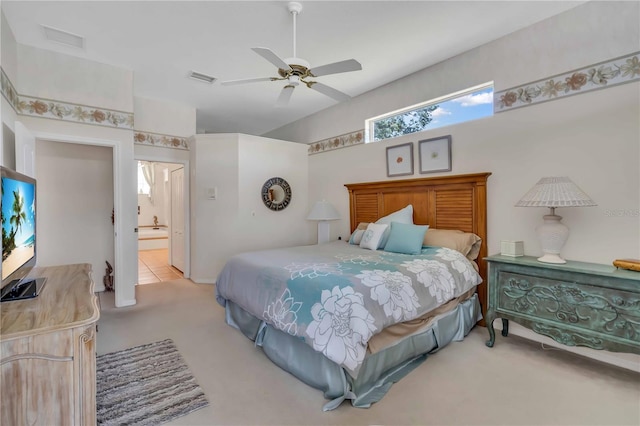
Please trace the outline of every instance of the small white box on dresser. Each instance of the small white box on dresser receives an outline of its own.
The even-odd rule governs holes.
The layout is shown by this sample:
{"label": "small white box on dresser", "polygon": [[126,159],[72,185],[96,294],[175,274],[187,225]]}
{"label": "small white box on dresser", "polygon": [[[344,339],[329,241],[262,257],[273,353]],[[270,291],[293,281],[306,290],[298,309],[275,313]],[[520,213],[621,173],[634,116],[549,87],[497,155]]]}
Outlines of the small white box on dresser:
{"label": "small white box on dresser", "polygon": [[524,256],[524,245],[523,241],[515,241],[501,240],[501,254],[507,256],[515,257]]}

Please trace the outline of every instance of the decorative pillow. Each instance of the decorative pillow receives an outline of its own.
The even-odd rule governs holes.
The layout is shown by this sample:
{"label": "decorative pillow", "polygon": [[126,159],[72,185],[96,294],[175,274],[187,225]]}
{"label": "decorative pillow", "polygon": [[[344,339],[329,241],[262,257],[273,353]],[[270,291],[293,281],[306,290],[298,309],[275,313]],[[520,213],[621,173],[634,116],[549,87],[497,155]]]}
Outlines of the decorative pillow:
{"label": "decorative pillow", "polygon": [[361,222],[356,229],[357,230],[366,230],[369,223],[365,222]]}
{"label": "decorative pillow", "polygon": [[372,250],[376,250],[379,246],[379,242],[388,226],[387,224],[376,224],[370,223],[367,228],[363,235],[360,243],[360,247]]}
{"label": "decorative pillow", "polygon": [[[378,219],[375,223],[378,224],[386,224],[390,225],[392,221],[395,222],[409,224],[413,224],[413,206],[410,204],[404,208],[388,215]],[[385,234],[380,242],[379,248],[384,248],[387,242],[389,236],[390,228],[388,228]]]}
{"label": "decorative pillow", "polygon": [[447,247],[459,251],[469,259],[473,261],[478,257],[482,241],[476,234],[468,233],[458,230],[446,230],[431,228],[429,228],[425,234],[423,242],[423,246],[428,246]]}
{"label": "decorative pillow", "polygon": [[349,240],[349,244],[355,245],[359,245],[361,241],[362,237],[366,230],[362,229],[356,229],[352,234]]}
{"label": "decorative pillow", "polygon": [[391,222],[391,228],[388,239],[384,248],[384,251],[407,254],[420,254],[425,234],[428,228],[428,225],[415,225],[396,222]]}

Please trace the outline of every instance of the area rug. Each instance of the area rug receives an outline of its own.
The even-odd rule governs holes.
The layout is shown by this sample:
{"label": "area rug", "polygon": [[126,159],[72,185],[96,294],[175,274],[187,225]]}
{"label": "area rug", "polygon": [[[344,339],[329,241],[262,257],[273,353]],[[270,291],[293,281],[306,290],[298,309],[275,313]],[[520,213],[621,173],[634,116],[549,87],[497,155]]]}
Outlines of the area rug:
{"label": "area rug", "polygon": [[172,340],[169,339],[98,356],[96,361],[97,379],[97,424],[106,426],[117,425],[156,425],[165,423],[208,405],[205,395],[188,368]]}

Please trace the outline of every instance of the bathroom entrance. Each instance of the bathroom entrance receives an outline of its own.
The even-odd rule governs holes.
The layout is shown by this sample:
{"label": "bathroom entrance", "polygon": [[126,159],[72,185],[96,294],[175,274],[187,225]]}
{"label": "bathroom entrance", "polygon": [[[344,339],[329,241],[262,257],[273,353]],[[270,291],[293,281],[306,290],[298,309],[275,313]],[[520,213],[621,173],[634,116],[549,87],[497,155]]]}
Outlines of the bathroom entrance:
{"label": "bathroom entrance", "polygon": [[137,161],[138,191],[138,284],[147,284],[173,280],[183,278],[182,265],[179,260],[184,258],[184,244],[181,252],[175,252],[175,244],[171,244],[175,236],[175,229],[184,230],[184,215],[180,217],[175,215],[175,211],[184,211],[184,199],[172,184],[171,176],[175,173],[183,172],[183,164],[149,161]]}

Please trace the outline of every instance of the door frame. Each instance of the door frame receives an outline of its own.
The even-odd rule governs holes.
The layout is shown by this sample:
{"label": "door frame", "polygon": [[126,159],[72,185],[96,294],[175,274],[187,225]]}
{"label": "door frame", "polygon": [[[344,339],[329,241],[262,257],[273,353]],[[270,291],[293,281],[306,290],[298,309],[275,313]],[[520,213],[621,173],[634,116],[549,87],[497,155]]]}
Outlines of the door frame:
{"label": "door frame", "polygon": [[[169,264],[174,267],[174,251],[173,247],[174,213],[173,205],[174,199],[173,188],[173,175],[180,169],[182,174],[183,191],[182,198],[185,203],[184,192],[185,171],[184,167],[179,167],[169,172],[170,194],[171,201],[170,212],[170,224],[169,231],[170,235],[169,246]],[[183,271],[186,267],[187,262],[184,256],[184,249],[186,245],[186,241],[185,237],[186,233],[186,223],[188,218],[184,216],[185,212],[183,210],[182,215],[182,227],[183,241],[182,266],[179,270]]]}
{"label": "door frame", "polygon": [[[114,192],[113,197],[114,215],[117,219],[125,217],[123,194],[121,190],[121,172],[123,165],[121,159],[122,154],[120,145],[121,141],[82,136],[75,136],[32,130],[25,125],[31,134],[38,140],[80,144],[84,145],[103,146],[112,148],[113,164],[113,180]],[[123,267],[125,260],[131,264],[130,247],[126,242],[125,220],[115,220],[114,227],[114,279],[116,283],[115,289],[115,307],[131,306],[136,304],[134,284],[129,288],[126,284],[126,275],[124,271],[128,267]],[[135,263],[137,269],[137,255]]]}
{"label": "door frame", "polygon": [[[159,156],[143,154],[138,154],[134,153],[134,160],[137,167],[137,161],[148,161],[160,163],[181,164],[184,168],[185,177],[183,186],[184,196],[185,237],[185,243],[184,258],[185,264],[183,274],[184,278],[190,278],[190,207],[189,176],[190,178],[189,160],[171,159],[163,156]],[[135,176],[137,176],[137,170],[135,170]],[[133,189],[137,191],[137,185]]]}

